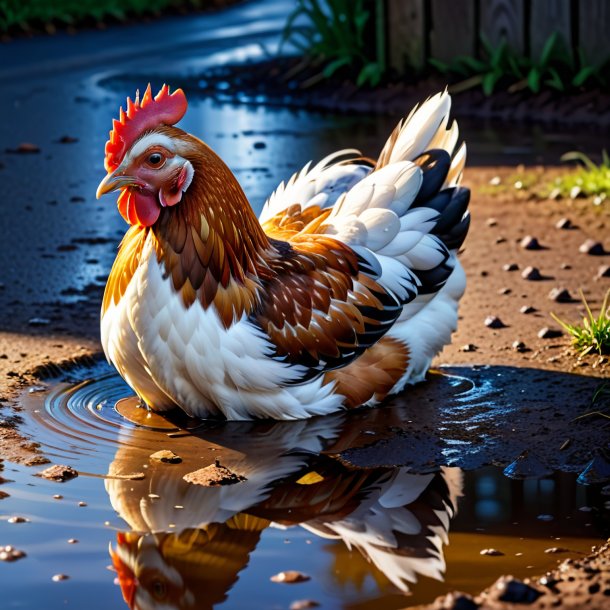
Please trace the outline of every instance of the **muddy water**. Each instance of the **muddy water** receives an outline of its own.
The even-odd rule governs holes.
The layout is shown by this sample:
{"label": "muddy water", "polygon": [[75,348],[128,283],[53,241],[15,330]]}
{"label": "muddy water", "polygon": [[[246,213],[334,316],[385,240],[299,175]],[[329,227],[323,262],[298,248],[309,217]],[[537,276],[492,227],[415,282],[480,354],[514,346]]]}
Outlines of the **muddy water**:
{"label": "muddy water", "polygon": [[[554,472],[542,477],[511,479],[502,472],[510,457],[488,465],[504,451],[490,429],[481,436],[481,419],[503,389],[500,383],[481,383],[476,369],[449,370],[436,374],[406,402],[301,422],[261,422],[203,423],[181,418],[167,420],[141,409],[122,380],[103,364],[93,369],[73,372],[69,383],[47,383],[24,396],[26,431],[41,444],[42,453],[56,464],[68,464],[79,471],[79,477],[60,484],[32,476],[45,467],[27,468],[5,464],[1,489],[10,495],[0,502],[0,542],[24,551],[26,558],[0,565],[4,608],[287,608],[297,599],[315,600],[325,608],[400,608],[427,601],[452,588],[476,593],[503,572],[521,576],[542,573],[567,553],[585,552],[610,532],[601,485],[579,485],[576,473]],[[271,576],[293,569],[305,580],[292,584],[271,582]],[[421,419],[434,420],[432,403],[442,405],[444,422],[433,422],[437,435],[430,435]],[[459,427],[477,429],[481,437],[475,444],[456,432],[457,413],[463,414]],[[178,463],[162,463],[149,457],[161,449],[172,450]],[[193,472],[200,473],[195,484],[183,478]],[[503,554],[481,555],[481,550],[491,548]],[[70,579],[53,582],[56,574],[66,574]],[[395,438],[403,439],[400,447],[386,443]],[[10,517],[23,517],[28,521],[14,524]],[[486,369],[485,378],[499,377]],[[501,408],[511,410],[508,398]]]}

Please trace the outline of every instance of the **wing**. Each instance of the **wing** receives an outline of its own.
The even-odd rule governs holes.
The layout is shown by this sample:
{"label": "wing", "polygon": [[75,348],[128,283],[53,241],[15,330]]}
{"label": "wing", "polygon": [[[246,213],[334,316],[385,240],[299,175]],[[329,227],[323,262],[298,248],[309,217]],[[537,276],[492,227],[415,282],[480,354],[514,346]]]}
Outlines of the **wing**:
{"label": "wing", "polygon": [[277,253],[268,263],[273,272],[262,288],[266,297],[250,317],[250,321],[265,332],[275,347],[274,357],[291,364],[303,366],[303,375],[294,383],[300,383],[328,371],[345,366],[382,337],[402,312],[400,303],[376,281],[374,274],[365,261],[350,247],[328,236],[315,233],[329,213],[318,206],[309,206],[303,210],[300,205],[294,205],[263,224]]}

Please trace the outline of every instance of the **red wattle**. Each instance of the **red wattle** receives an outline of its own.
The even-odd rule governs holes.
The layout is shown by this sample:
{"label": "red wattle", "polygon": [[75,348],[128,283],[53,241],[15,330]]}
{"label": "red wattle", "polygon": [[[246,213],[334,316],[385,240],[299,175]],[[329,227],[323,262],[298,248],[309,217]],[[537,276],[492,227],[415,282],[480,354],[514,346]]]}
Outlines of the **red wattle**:
{"label": "red wattle", "polygon": [[119,211],[123,217],[129,224],[147,227],[154,225],[160,214],[160,207],[154,196],[132,191],[125,189],[118,198],[118,205]]}

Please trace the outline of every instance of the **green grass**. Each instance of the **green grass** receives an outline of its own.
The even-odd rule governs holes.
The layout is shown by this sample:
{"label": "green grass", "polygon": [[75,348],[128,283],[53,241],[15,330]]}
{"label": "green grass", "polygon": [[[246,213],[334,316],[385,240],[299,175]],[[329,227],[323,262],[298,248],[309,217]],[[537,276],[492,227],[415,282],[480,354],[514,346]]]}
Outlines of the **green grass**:
{"label": "green grass", "polygon": [[448,63],[432,59],[428,62],[441,74],[451,76],[460,80],[449,87],[449,91],[455,93],[480,86],[487,97],[500,87],[513,93],[527,88],[533,93],[537,93],[542,89],[551,89],[562,92],[584,88],[599,87],[607,89],[610,85],[608,74],[610,67],[610,56],[598,65],[589,64],[580,49],[574,54],[567,46],[559,34],[553,33],[546,41],[539,57],[533,58],[513,52],[504,40],[495,47],[481,34],[481,57],[459,56]]}
{"label": "green grass", "polygon": [[[296,0],[296,7],[287,19],[283,34],[283,44],[288,41],[308,58],[312,64],[321,66],[321,71],[311,84],[331,77],[337,73],[342,73],[355,76],[357,86],[369,85],[374,86],[379,84],[386,72],[385,47],[385,35],[382,2],[375,2],[375,14],[371,12],[372,4],[363,0]],[[367,38],[367,31],[374,31],[374,44]]]}
{"label": "green grass", "polygon": [[5,32],[14,28],[25,30],[44,24],[51,23],[73,25],[88,19],[99,21],[109,17],[122,20],[131,15],[137,16],[154,13],[165,9],[183,7],[196,9],[214,5],[213,1],[205,0],[0,0],[0,32]]}
{"label": "green grass", "polygon": [[572,198],[581,197],[597,197],[600,204],[610,193],[610,158],[605,150],[602,153],[602,161],[598,166],[585,154],[578,152],[567,153],[561,157],[561,161],[576,161],[582,164],[573,172],[567,173],[553,181],[551,187],[559,196]]}
{"label": "green grass", "polygon": [[582,356],[595,352],[601,355],[610,354],[610,288],[606,294],[597,319],[593,314],[581,290],[580,293],[587,314],[584,318],[581,326],[568,323],[562,320],[552,312],[551,315],[572,337],[572,344],[575,350]]}

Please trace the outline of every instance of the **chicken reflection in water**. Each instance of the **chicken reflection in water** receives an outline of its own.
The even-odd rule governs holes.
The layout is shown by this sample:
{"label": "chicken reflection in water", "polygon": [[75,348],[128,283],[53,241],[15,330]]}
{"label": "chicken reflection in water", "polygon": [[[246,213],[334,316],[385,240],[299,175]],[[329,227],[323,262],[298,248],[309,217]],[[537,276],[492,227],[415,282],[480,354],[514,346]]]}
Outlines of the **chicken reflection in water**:
{"label": "chicken reflection in water", "polygon": [[[320,537],[341,542],[350,550],[356,550],[402,593],[421,575],[442,580],[445,568],[443,549],[461,488],[461,471],[449,467],[430,474],[414,474],[403,468],[352,469],[331,456],[358,436],[348,418],[334,417],[295,422],[259,423],[231,422],[184,438],[172,439],[168,446],[183,459],[178,465],[149,461],[149,455],[160,448],[159,441],[167,436],[159,435],[156,445],[149,431],[135,429],[127,447],[119,449],[110,468],[110,475],[123,475],[146,469],[147,477],[141,481],[110,479],[105,483],[113,506],[133,531],[118,533],[111,555],[125,601],[130,609],[210,608],[224,600],[248,562],[265,528],[299,526]],[[183,476],[216,461],[245,479],[233,484],[207,486],[185,482]]]}

